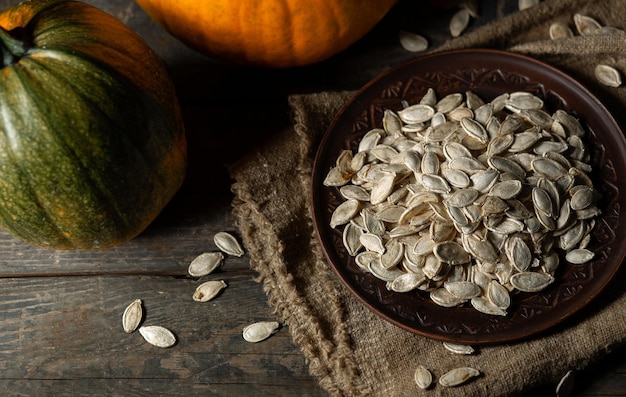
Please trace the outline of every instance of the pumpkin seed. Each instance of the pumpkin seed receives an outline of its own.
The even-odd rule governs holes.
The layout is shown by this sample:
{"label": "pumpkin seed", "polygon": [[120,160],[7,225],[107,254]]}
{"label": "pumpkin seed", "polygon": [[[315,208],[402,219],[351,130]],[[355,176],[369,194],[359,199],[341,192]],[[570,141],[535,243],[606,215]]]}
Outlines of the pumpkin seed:
{"label": "pumpkin seed", "polygon": [[379,253],[379,254],[383,254],[385,250],[382,239],[380,236],[370,233],[364,233],[358,238],[361,243],[367,250]]}
{"label": "pumpkin seed", "polygon": [[408,51],[413,52],[420,52],[426,50],[428,47],[428,42],[426,38],[418,34],[402,30],[398,34],[400,43],[403,48]]}
{"label": "pumpkin seed", "polygon": [[598,21],[591,17],[576,13],[573,18],[576,28],[579,34],[584,35],[588,35],[593,34],[603,26],[598,22]]}
{"label": "pumpkin seed", "polygon": [[435,109],[438,113],[442,113],[444,114],[449,112],[453,110],[459,106],[463,102],[464,98],[462,94],[458,93],[452,93],[445,96],[435,104]]}
{"label": "pumpkin seed", "polygon": [[571,250],[567,253],[565,259],[569,262],[575,264],[582,264],[587,262],[591,260],[595,255],[591,250],[581,248]]}
{"label": "pumpkin seed", "polygon": [[465,301],[454,296],[447,291],[443,288],[438,288],[430,291],[430,297],[433,302],[440,306],[445,307],[453,307],[458,306],[465,302]]}
{"label": "pumpkin seed", "polygon": [[417,368],[414,375],[414,379],[417,385],[422,389],[427,389],[431,386],[433,379],[432,373],[425,367],[420,365]]}
{"label": "pumpkin seed", "polygon": [[234,236],[227,232],[219,232],[214,235],[214,242],[218,248],[226,254],[239,257],[243,256],[245,252],[241,246],[238,241]]}
{"label": "pumpkin seed", "polygon": [[408,124],[425,122],[431,119],[435,113],[435,109],[431,106],[422,104],[416,104],[403,109],[398,112],[400,119],[404,122]]}
{"label": "pumpkin seed", "polygon": [[364,135],[359,144],[357,152],[361,153],[362,152],[366,152],[378,144],[385,132],[383,129],[376,128],[378,129],[373,129],[369,131]]}
{"label": "pumpkin seed", "polygon": [[399,240],[393,239],[389,239],[385,244],[384,248],[384,253],[380,257],[381,264],[384,268],[389,269],[397,265],[401,261],[404,256],[404,246]]}
{"label": "pumpkin seed", "polygon": [[556,22],[550,25],[549,32],[551,40],[557,40],[572,37],[575,35],[568,26],[560,22]]}
{"label": "pumpkin seed", "polygon": [[174,334],[168,329],[164,327],[155,325],[153,326],[144,326],[140,327],[138,331],[146,341],[152,345],[163,348],[167,348],[173,346],[176,342],[176,338]]}
{"label": "pumpkin seed", "polygon": [[472,346],[468,345],[448,342],[443,342],[443,344],[444,348],[453,353],[463,355],[469,355],[474,354],[475,350]]}
{"label": "pumpkin seed", "polygon": [[396,292],[408,292],[415,289],[424,282],[426,281],[426,277],[422,274],[422,275],[410,272],[408,273],[402,273],[392,281],[391,281],[389,289]]}
{"label": "pumpkin seed", "polygon": [[488,195],[499,198],[503,200],[513,199],[515,197],[521,192],[522,188],[522,182],[518,180],[508,180],[506,181],[498,182],[490,189]]}
{"label": "pumpkin seed", "polygon": [[572,209],[576,211],[584,209],[591,205],[594,201],[594,196],[593,189],[585,185],[582,189],[579,189],[572,195],[570,205]]}
{"label": "pumpkin seed", "polygon": [[443,262],[448,263],[452,265],[457,265],[466,263],[470,262],[471,259],[469,255],[463,248],[461,245],[453,241],[446,241],[435,244],[433,248],[433,252],[438,259]]}
{"label": "pumpkin seed", "polygon": [[431,151],[426,151],[422,157],[421,162],[421,171],[425,174],[438,174],[440,169],[440,162],[438,157],[435,153]]}
{"label": "pumpkin seed", "polygon": [[353,199],[349,199],[338,206],[334,211],[331,217],[330,226],[333,228],[346,223],[355,216],[358,212],[360,204],[358,200]]}
{"label": "pumpkin seed", "polygon": [[369,200],[369,193],[363,188],[359,186],[353,185],[345,185],[340,188],[340,192],[342,196],[346,199],[354,199],[360,201],[365,201]]}
{"label": "pumpkin seed", "polygon": [[242,332],[243,337],[247,342],[256,343],[265,340],[278,331],[280,324],[275,321],[264,321],[251,324],[245,327]]}
{"label": "pumpkin seed", "polygon": [[426,190],[437,193],[446,194],[451,192],[451,188],[447,181],[439,175],[423,174],[421,180],[422,184]]}
{"label": "pumpkin seed", "polygon": [[574,387],[574,371],[569,370],[560,380],[556,388],[556,397],[567,397],[571,395],[573,391]]}
{"label": "pumpkin seed", "polygon": [[197,287],[192,297],[194,301],[201,302],[206,302],[211,300],[215,298],[227,285],[223,280],[216,281],[208,281],[201,284]]}
{"label": "pumpkin seed", "polygon": [[342,239],[344,246],[348,251],[349,255],[355,256],[362,246],[360,239],[361,234],[363,233],[361,229],[353,224],[354,223],[350,223],[345,226],[342,236]]}
{"label": "pumpkin seed", "polygon": [[534,206],[537,211],[540,211],[548,217],[552,217],[554,214],[554,208],[555,206],[550,196],[547,191],[543,189],[535,186],[532,190],[532,201]]}
{"label": "pumpkin seed", "polygon": [[456,207],[464,207],[470,205],[479,196],[479,192],[477,190],[470,188],[460,189],[454,192],[447,197],[443,202],[449,206]]}
{"label": "pumpkin seed", "polygon": [[509,173],[516,176],[518,178],[525,178],[525,170],[517,163],[511,159],[499,156],[493,156],[488,160],[488,164],[493,168],[497,170],[501,173]]}
{"label": "pumpkin seed", "polygon": [[459,157],[455,158],[448,162],[448,167],[451,169],[461,170],[471,175],[472,175],[480,171],[486,170],[485,165],[475,158],[471,157]]}
{"label": "pumpkin seed", "polygon": [[442,170],[442,175],[444,178],[451,186],[459,188],[465,188],[469,186],[471,182],[469,176],[464,172],[460,170],[456,170],[447,168]]}
{"label": "pumpkin seed", "polygon": [[554,114],[554,119],[560,123],[564,128],[568,136],[577,136],[581,137],[585,135],[584,129],[578,120],[573,116],[562,109],[558,109]]}
{"label": "pumpkin seed", "polygon": [[475,120],[471,118],[465,117],[460,122],[461,126],[465,131],[469,135],[473,137],[479,141],[483,143],[487,143],[489,138],[489,137],[485,129],[480,123]]}
{"label": "pumpkin seed", "polygon": [[420,99],[419,103],[422,104],[431,106],[435,106],[437,102],[437,97],[436,93],[433,88],[429,87],[423,97]]}
{"label": "pumpkin seed", "polygon": [[506,316],[507,312],[490,301],[482,296],[478,296],[471,299],[470,301],[473,308],[482,313],[492,315]]}
{"label": "pumpkin seed", "polygon": [[402,123],[398,115],[394,112],[388,109],[385,109],[383,117],[383,128],[385,132],[391,136],[402,136],[402,128],[401,130]]}
{"label": "pumpkin seed", "polygon": [[472,158],[472,153],[463,145],[457,142],[446,142],[443,146],[443,152],[447,160],[450,161],[456,158],[463,157],[468,158]]}
{"label": "pumpkin seed", "polygon": [[536,292],[542,290],[549,285],[554,281],[554,277],[550,275],[536,272],[521,272],[512,275],[510,279],[511,284],[517,289],[523,292]]}
{"label": "pumpkin seed", "polygon": [[458,298],[464,300],[470,299],[480,295],[481,291],[480,287],[474,283],[469,281],[456,281],[454,282],[448,282],[444,283],[444,287],[449,293]]}
{"label": "pumpkin seed", "polygon": [[122,318],[122,322],[123,328],[126,333],[132,333],[138,328],[141,323],[143,319],[143,307],[141,299],[136,299],[127,306],[123,314]]}
{"label": "pumpkin seed", "polygon": [[224,260],[224,256],[222,252],[206,252],[198,256],[192,260],[188,268],[188,274],[193,277],[201,277],[207,275],[211,273],[221,266]]}
{"label": "pumpkin seed", "polygon": [[397,267],[388,269],[383,266],[380,260],[380,258],[376,258],[368,263],[367,270],[378,279],[388,282],[392,282],[401,275],[405,274]]}
{"label": "pumpkin seed", "polygon": [[538,4],[539,4],[539,0],[518,0],[518,8],[520,11],[523,10],[530,8]]}
{"label": "pumpkin seed", "polygon": [[507,240],[506,247],[506,254],[509,260],[518,271],[523,272],[529,269],[533,258],[532,254],[530,249],[523,239],[517,236],[512,236]]}
{"label": "pumpkin seed", "polygon": [[497,307],[501,309],[506,310],[510,306],[511,302],[510,294],[507,289],[503,287],[500,283],[493,279],[489,284],[487,290],[487,297],[490,302]]}
{"label": "pumpkin seed", "polygon": [[370,202],[374,205],[382,203],[393,191],[395,180],[395,175],[389,174],[382,177],[374,186],[371,191],[370,198]]}
{"label": "pumpkin seed", "polygon": [[384,163],[389,163],[398,155],[398,151],[394,148],[388,145],[384,144],[379,144],[369,150],[370,155],[374,156],[377,159]]}
{"label": "pumpkin seed", "polygon": [[459,367],[461,368],[456,368],[446,373],[439,378],[439,384],[445,387],[452,387],[461,385],[467,382],[471,379],[480,375],[480,371],[471,367]]}
{"label": "pumpkin seed", "polygon": [[531,93],[522,91],[510,93],[505,106],[508,106],[512,111],[516,112],[517,110],[528,109],[539,109],[543,108],[544,104],[543,100],[536,96]]}
{"label": "pumpkin seed", "polygon": [[505,151],[510,148],[513,143],[514,139],[514,134],[505,134],[503,135],[498,135],[492,139],[490,141],[487,148],[487,153],[488,157],[493,157],[491,156],[497,155]]}
{"label": "pumpkin seed", "polygon": [[455,13],[451,19],[449,25],[449,29],[452,37],[456,37],[460,36],[462,32],[466,29],[469,24],[470,20],[470,13],[467,8],[462,8]]}
{"label": "pumpkin seed", "polygon": [[598,64],[595,69],[594,72],[597,79],[601,84],[611,87],[620,87],[622,83],[621,75],[616,69],[608,65]]}

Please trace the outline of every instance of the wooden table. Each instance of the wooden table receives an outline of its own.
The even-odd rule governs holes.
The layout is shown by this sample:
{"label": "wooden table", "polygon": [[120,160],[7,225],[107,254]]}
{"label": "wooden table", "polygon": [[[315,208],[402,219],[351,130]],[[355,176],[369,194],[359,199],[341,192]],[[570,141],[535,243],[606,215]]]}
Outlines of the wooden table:
{"label": "wooden table", "polygon": [[[289,94],[331,90],[357,89],[381,71],[416,56],[399,47],[396,32],[401,28],[426,35],[435,46],[448,38],[447,24],[453,10],[426,12],[424,2],[403,0],[370,34],[343,53],[326,62],[314,66],[290,70],[261,70],[226,64],[195,53],[164,32],[132,0],[88,0],[118,18],[140,34],[166,62],[178,91],[188,133],[190,168],[184,187],[160,216],[141,236],[117,247],[97,252],[59,252],[31,248],[0,232],[0,388],[4,395],[217,395],[326,396],[308,370],[307,364],[285,327],[264,343],[250,344],[241,339],[241,329],[250,322],[279,319],[268,305],[261,287],[249,267],[249,256],[227,258],[221,271],[210,278],[227,280],[228,288],[218,299],[201,305],[190,298],[199,281],[186,276],[187,265],[198,254],[216,249],[211,237],[220,230],[238,234],[231,211],[230,180],[225,166],[290,122],[286,99]],[[623,349],[578,376],[577,391],[580,396],[626,395],[626,362]],[[124,334],[120,319],[125,306],[138,297],[145,302],[145,325],[163,325],[174,331],[180,341],[171,349],[160,349],[146,344],[138,333]],[[482,0],[480,18],[472,22],[471,29],[516,10],[516,0]],[[527,394],[554,391],[554,384]],[[0,0],[2,9],[18,1]]]}

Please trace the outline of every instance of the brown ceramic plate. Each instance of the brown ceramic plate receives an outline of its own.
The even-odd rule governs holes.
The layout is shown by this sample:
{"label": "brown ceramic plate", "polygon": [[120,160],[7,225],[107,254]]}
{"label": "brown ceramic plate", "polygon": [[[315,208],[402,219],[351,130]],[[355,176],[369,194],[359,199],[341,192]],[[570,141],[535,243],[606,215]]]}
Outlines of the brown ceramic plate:
{"label": "brown ceramic plate", "polygon": [[[314,164],[312,193],[313,213],[315,227],[330,265],[347,288],[370,309],[383,318],[409,331],[438,340],[472,344],[508,342],[523,339],[551,328],[581,309],[600,293],[617,271],[625,255],[626,225],[619,208],[626,208],[626,197],[619,194],[625,182],[616,175],[626,175],[626,142],[618,125],[605,106],[581,84],[553,67],[524,56],[492,50],[462,50],[424,56],[386,72],[362,88],[338,114],[322,139]],[[383,282],[361,271],[343,247],[340,226],[335,231],[328,226],[332,212],[343,200],[336,189],[323,186],[322,182],[342,148],[355,150],[363,134],[375,127],[381,127],[383,111],[387,109],[400,110],[403,102],[416,103],[431,86],[440,98],[449,93],[471,90],[487,101],[502,93],[522,90],[531,92],[543,98],[549,110],[564,109],[578,117],[591,133],[587,140],[592,156],[594,186],[602,192],[603,198],[599,205],[603,212],[592,233],[593,241],[589,248],[596,252],[595,259],[583,265],[570,265],[562,259],[553,284],[541,292],[516,295],[506,317],[485,315],[470,307],[443,308],[435,305],[423,291],[400,293],[388,291]]]}

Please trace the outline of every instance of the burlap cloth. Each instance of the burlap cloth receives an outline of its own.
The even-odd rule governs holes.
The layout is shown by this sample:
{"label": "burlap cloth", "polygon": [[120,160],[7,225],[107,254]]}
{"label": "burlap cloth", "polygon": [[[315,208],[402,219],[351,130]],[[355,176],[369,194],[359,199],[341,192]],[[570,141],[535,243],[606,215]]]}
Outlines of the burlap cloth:
{"label": "burlap cloth", "polygon": [[[555,383],[569,370],[583,369],[626,341],[626,301],[624,272],[590,305],[552,332],[519,343],[481,347],[478,354],[467,356],[454,355],[444,350],[441,343],[405,331],[380,319],[357,301],[339,281],[326,262],[312,227],[308,197],[313,156],[320,138],[333,117],[351,93],[324,93],[289,97],[289,103],[293,112],[293,125],[230,167],[234,194],[233,209],[245,244],[251,257],[251,266],[258,272],[270,304],[280,315],[309,364],[310,372],[319,378],[320,386],[335,396],[509,396],[522,393],[540,384]],[[626,88],[608,88],[598,85],[593,77],[594,66],[601,61],[626,73],[626,35],[580,36],[554,42],[549,39],[548,26],[559,19],[573,27],[572,18],[575,13],[589,15],[606,25],[626,28],[626,0],[546,0],[533,8],[507,16],[447,43],[438,50],[474,47],[506,49],[535,57],[571,74],[615,107],[626,105]],[[419,364],[429,367],[436,377],[457,366],[470,366],[480,369],[484,376],[460,387],[447,388],[437,385],[426,391],[419,390],[413,379],[414,371]]]}

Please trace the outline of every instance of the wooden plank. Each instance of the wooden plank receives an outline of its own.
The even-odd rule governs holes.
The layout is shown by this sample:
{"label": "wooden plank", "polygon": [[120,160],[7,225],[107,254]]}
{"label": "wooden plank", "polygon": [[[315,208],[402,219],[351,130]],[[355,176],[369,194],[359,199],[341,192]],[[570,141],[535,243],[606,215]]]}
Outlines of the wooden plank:
{"label": "wooden plank", "polygon": [[[213,241],[214,234],[220,231],[228,231],[237,235],[230,204],[231,198],[229,194],[198,195],[181,193],[146,231],[131,241],[109,249],[96,251],[49,250],[32,247],[18,241],[4,232],[0,232],[0,277],[12,277],[54,275],[147,274],[184,276],[188,265],[193,258],[203,252],[217,249]],[[249,267],[248,256],[240,258],[228,257],[227,261],[229,265],[243,269]]]}
{"label": "wooden plank", "polygon": [[12,380],[0,380],[0,388],[6,396],[83,396],[104,395],[114,397],[179,396],[183,397],[192,396],[231,397],[235,396],[282,397],[319,397],[328,395],[313,383],[301,383],[289,385],[279,384],[232,384],[196,383],[181,381],[174,383],[168,380],[156,379],[110,379],[48,380],[27,380],[16,379]]}
{"label": "wooden plank", "polygon": [[[282,328],[268,340],[254,344],[245,342],[241,336],[241,329],[250,322],[275,319],[252,272],[226,268],[210,278],[225,280],[229,286],[213,301],[204,303],[194,302],[190,296],[201,280],[141,276],[13,278],[0,279],[0,306],[3,316],[0,338],[0,381],[7,382],[16,379],[62,381],[76,380],[149,379],[174,381],[179,387],[192,389],[194,384],[228,384],[270,386],[287,385],[311,387],[312,381],[299,349],[292,342],[287,327]],[[173,348],[161,349],[147,344],[138,333],[126,334],[121,327],[121,316],[126,305],[136,298],[143,299],[145,307],[144,325],[165,325],[177,335],[178,342]]]}

